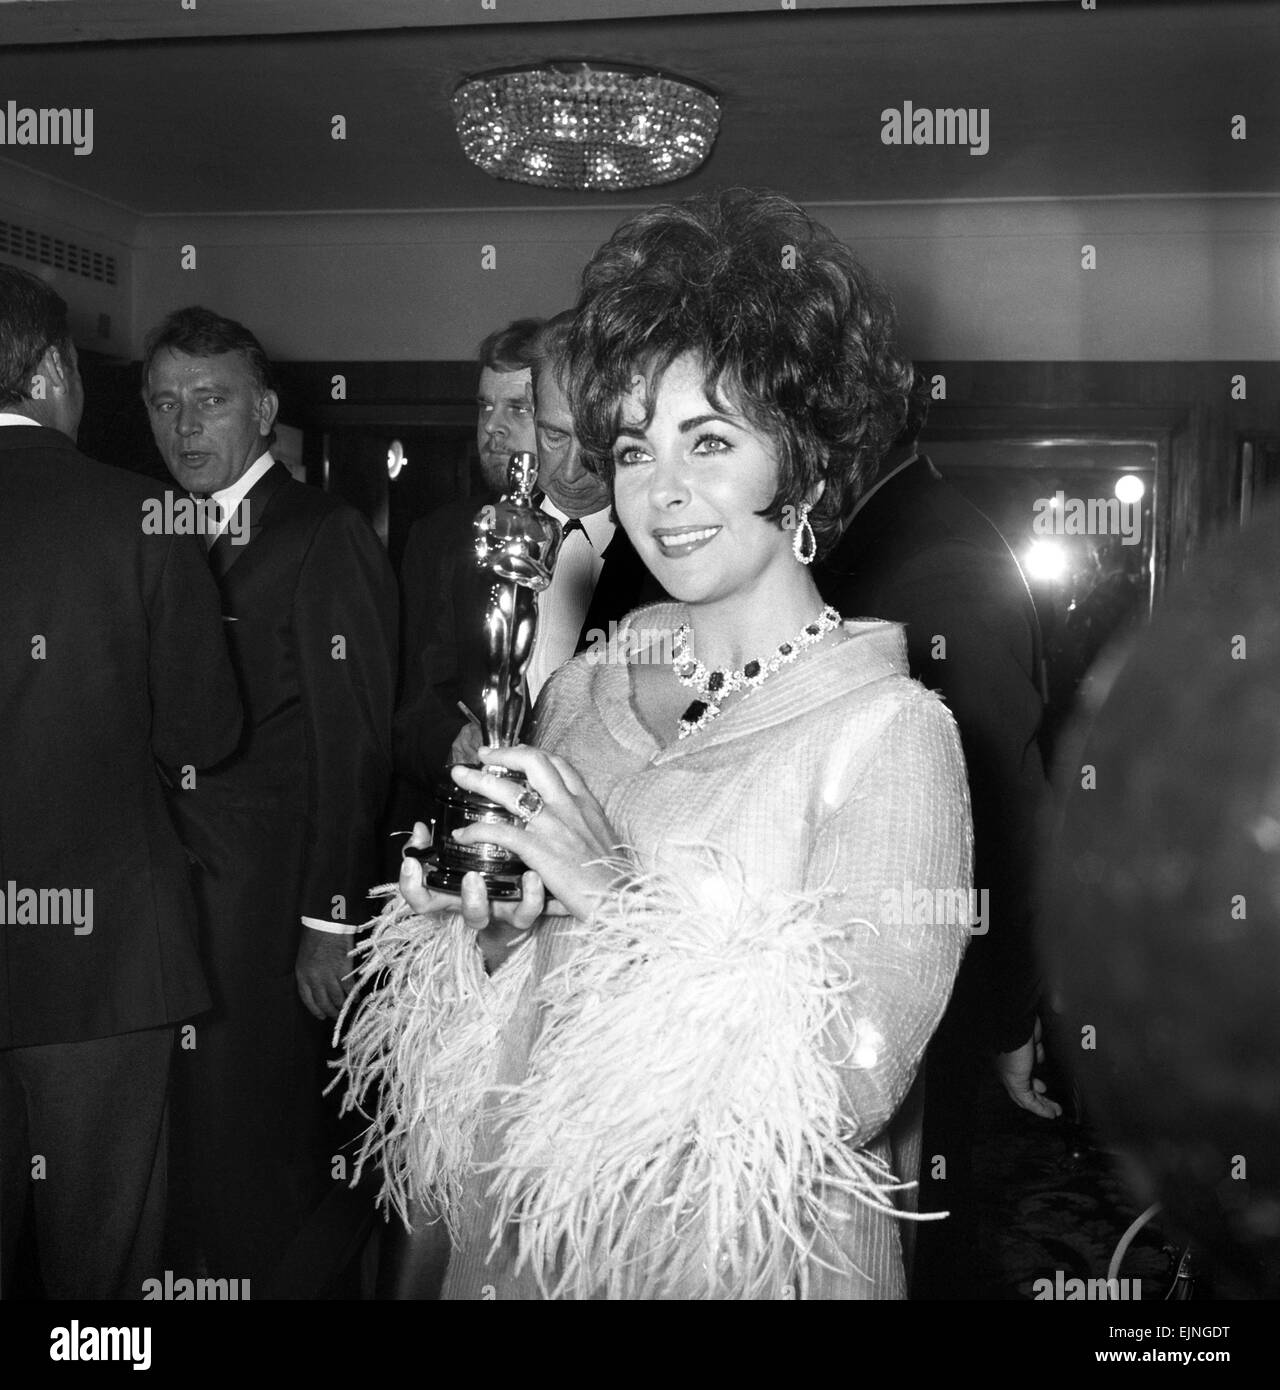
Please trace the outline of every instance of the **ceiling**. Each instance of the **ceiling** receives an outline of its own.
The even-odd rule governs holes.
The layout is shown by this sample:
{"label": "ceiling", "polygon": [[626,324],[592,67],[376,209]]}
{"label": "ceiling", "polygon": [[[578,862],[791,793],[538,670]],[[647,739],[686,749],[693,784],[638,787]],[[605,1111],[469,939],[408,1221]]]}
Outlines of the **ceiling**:
{"label": "ceiling", "polygon": [[[691,16],[687,0],[538,0],[538,22],[497,22],[532,10],[529,1],[436,0],[223,0],[187,12],[168,0],[0,0],[0,94],[20,105],[92,107],[94,153],[78,158],[69,148],[4,147],[5,158],[146,215],[327,210],[524,208],[634,204],[646,194],[565,194],[490,179],[465,161],[453,132],[448,97],[463,74],[547,58],[586,57],[649,64],[695,78],[720,92],[724,113],[721,136],[705,169],[671,187],[673,194],[739,183],[775,187],[802,202],[1196,194],[1280,194],[1280,27],[1275,0],[1100,1],[1095,12],[1076,3],[841,5],[800,0],[795,10],[705,0]],[[976,157],[963,148],[885,146],[880,112],[908,101],[919,107],[984,107],[990,110],[990,152]],[[1231,117],[1247,115],[1249,139],[1229,139]],[[346,116],[347,141],[330,140],[330,117]],[[632,18],[579,19],[602,10]],[[314,23],[341,32],[297,32]]]}

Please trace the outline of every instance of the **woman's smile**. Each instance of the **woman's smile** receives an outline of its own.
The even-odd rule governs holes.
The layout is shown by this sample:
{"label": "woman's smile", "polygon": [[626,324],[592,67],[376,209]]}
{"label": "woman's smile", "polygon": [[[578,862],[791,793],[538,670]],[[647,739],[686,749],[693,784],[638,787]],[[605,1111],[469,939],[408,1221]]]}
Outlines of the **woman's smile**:
{"label": "woman's smile", "polygon": [[723,529],[716,525],[701,528],[695,527],[663,528],[655,529],[652,533],[664,556],[671,559],[678,559],[692,554],[706,545]]}

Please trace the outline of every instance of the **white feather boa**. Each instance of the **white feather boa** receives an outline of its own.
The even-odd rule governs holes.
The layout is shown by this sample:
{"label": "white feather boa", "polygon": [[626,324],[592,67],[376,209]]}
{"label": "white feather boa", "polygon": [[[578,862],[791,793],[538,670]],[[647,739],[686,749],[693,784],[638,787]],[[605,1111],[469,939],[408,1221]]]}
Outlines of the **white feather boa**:
{"label": "white feather boa", "polygon": [[[363,1136],[352,1181],[354,1186],[367,1162],[379,1162],[384,1176],[378,1204],[395,1210],[408,1228],[411,1203],[419,1200],[443,1218],[456,1239],[487,1089],[492,1078],[502,1032],[528,977],[533,950],[524,946],[491,978],[485,971],[475,931],[464,924],[458,911],[416,914],[391,884],[374,891],[394,895],[374,923],[371,936],[355,950],[361,959],[356,984],[335,1028],[335,1042],[343,1032],[344,1057],[329,1088],[347,1082],[341,1113],[356,1109],[372,1121]],[[364,1108],[371,1091],[378,1092],[372,1114]]]}
{"label": "white feather boa", "polygon": [[544,1022],[523,1083],[501,1090],[501,1158],[490,1167],[497,1208],[491,1233],[494,1249],[514,1234],[518,1270],[528,1266],[545,1298],[781,1298],[804,1292],[806,1260],[840,1248],[831,1235],[837,1192],[898,1216],[891,1194],[903,1187],[877,1158],[846,1145],[837,1063],[830,1055],[829,1023],[855,981],[833,947],[842,930],[822,920],[823,895],[751,891],[733,862],[711,850],[698,849],[641,873],[630,866],[610,903],[580,933],[574,956],[543,982]]}

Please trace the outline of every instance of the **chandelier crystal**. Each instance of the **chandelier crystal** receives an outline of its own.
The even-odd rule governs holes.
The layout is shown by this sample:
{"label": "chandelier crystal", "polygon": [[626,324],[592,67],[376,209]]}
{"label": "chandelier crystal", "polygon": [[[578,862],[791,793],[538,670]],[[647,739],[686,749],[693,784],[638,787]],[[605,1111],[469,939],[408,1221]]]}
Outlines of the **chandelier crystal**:
{"label": "chandelier crystal", "polygon": [[550,188],[585,190],[627,190],[669,183],[696,170],[708,156],[719,129],[720,104],[710,91],[684,78],[618,63],[558,62],[537,66],[488,72],[463,80],[451,99],[463,152],[480,168],[494,177]]}

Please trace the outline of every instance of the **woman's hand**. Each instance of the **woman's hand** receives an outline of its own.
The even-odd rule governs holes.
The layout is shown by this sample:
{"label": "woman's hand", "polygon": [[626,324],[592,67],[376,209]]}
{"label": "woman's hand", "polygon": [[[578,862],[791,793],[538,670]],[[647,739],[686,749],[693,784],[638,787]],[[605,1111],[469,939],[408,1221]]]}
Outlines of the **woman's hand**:
{"label": "woman's hand", "polygon": [[[456,766],[450,770],[458,786],[480,793],[523,819],[522,825],[476,823],[452,832],[459,844],[494,843],[518,855],[565,911],[586,921],[614,886],[617,872],[596,861],[617,855],[616,840],[600,806],[571,765],[560,757],[526,746],[480,749],[480,761],[487,765],[498,765],[523,773],[528,786],[483,770]],[[542,805],[528,815],[530,790]]]}
{"label": "woman's hand", "polygon": [[[423,863],[407,854],[402,860],[398,889],[415,912],[426,913],[442,909],[461,910],[465,924],[475,931],[488,969],[495,970],[547,909],[542,881],[535,872],[526,872],[522,879],[523,898],[519,901],[490,903],[482,874],[469,872],[462,879],[461,897],[429,888],[425,883]],[[424,823],[417,822],[408,844],[420,850],[430,845],[430,835]]]}

